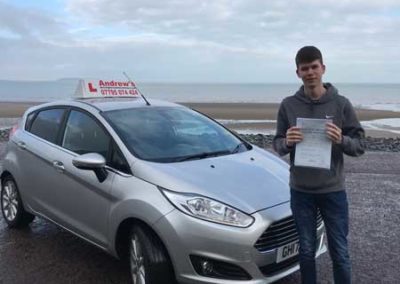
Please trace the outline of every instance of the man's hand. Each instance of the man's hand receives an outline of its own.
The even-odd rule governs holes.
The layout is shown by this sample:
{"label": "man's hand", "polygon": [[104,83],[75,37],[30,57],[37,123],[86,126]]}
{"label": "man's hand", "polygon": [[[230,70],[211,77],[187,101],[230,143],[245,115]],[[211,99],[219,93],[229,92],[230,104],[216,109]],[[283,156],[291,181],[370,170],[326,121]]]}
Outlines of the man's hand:
{"label": "man's hand", "polygon": [[286,145],[289,147],[293,147],[294,144],[297,143],[301,142],[303,139],[303,135],[301,132],[299,127],[293,126],[289,128],[286,133]]}
{"label": "man's hand", "polygon": [[342,130],[334,124],[330,122],[326,124],[326,131],[328,138],[336,144],[341,144],[342,142]]}

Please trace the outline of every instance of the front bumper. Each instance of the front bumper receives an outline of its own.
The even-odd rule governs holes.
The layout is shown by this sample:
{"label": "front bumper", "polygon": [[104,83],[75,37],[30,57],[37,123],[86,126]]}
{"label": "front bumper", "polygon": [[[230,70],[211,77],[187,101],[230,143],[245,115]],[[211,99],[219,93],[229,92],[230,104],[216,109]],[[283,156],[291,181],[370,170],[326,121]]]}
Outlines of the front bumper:
{"label": "front bumper", "polygon": [[[156,230],[166,246],[172,261],[178,281],[184,283],[211,283],[218,284],[247,283],[252,284],[271,283],[292,273],[299,269],[298,262],[293,258],[276,265],[277,253],[277,248],[263,252],[258,251],[254,246],[258,239],[273,222],[280,220],[291,215],[289,202],[275,207],[255,213],[255,223],[248,228],[239,228],[217,224],[194,218],[183,213],[178,210],[174,210],[159,220],[155,225]],[[235,265],[241,268],[250,276],[250,280],[237,280],[207,277],[198,274],[192,264],[190,256],[195,256]],[[326,251],[323,241],[323,224],[317,230],[317,256]],[[265,268],[273,266],[275,273],[265,273]]]}

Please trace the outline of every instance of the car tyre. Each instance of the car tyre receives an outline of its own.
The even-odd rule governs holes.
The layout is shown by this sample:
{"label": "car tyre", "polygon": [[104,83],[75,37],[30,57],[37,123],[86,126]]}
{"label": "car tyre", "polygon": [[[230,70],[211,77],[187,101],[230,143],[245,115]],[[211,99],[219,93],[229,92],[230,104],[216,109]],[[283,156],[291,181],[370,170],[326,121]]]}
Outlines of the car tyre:
{"label": "car tyre", "polygon": [[176,283],[172,266],[165,249],[159,238],[149,230],[141,226],[133,226],[130,233],[129,242],[129,261],[131,277],[133,284],[153,284],[172,283]]}
{"label": "car tyre", "polygon": [[2,214],[6,222],[10,228],[16,228],[25,227],[33,221],[35,217],[34,215],[25,211],[19,192],[18,188],[15,181],[11,176],[7,176],[2,180],[1,187],[0,199],[1,207]]}

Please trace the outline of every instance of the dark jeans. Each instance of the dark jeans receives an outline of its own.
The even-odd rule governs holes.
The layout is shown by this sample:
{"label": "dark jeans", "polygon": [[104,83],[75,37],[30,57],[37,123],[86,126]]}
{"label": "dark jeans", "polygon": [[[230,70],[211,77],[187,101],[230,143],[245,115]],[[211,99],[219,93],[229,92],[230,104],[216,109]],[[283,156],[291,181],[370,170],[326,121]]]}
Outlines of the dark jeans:
{"label": "dark jeans", "polygon": [[347,237],[348,233],[348,206],[346,192],[342,191],[323,194],[313,194],[301,192],[291,189],[291,207],[299,236],[300,242],[299,256],[301,276],[303,284],[312,284],[316,283],[315,253],[317,248],[316,227],[317,210],[320,210],[325,226],[328,243],[328,248],[333,264],[334,281],[338,284],[344,284],[351,283],[351,266],[348,251]]}

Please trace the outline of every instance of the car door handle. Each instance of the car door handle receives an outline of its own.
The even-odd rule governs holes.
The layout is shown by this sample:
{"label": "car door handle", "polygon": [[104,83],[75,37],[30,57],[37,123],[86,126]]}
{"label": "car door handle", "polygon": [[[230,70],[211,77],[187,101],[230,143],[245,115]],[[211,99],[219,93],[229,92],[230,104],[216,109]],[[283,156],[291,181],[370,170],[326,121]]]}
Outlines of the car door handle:
{"label": "car door handle", "polygon": [[62,162],[58,161],[53,161],[53,163],[52,163],[54,168],[58,171],[62,173],[65,171],[65,168]]}
{"label": "car door handle", "polygon": [[21,141],[20,140],[17,144],[20,149],[25,150],[26,148],[26,143]]}

